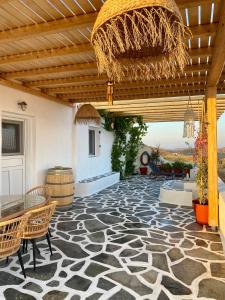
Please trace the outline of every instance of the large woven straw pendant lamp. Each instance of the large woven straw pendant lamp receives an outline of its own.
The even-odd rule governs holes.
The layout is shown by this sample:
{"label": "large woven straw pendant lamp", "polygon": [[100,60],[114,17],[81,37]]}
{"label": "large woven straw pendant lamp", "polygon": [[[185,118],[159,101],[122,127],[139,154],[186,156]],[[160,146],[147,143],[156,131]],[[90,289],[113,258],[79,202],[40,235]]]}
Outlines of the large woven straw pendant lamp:
{"label": "large woven straw pendant lamp", "polygon": [[95,123],[95,124],[99,125],[101,120],[101,117],[97,110],[96,111],[95,107],[90,104],[83,104],[78,110],[75,116],[75,124],[76,122],[80,123],[87,124],[91,122]]}
{"label": "large woven straw pendant lamp", "polygon": [[195,114],[192,108],[191,102],[191,98],[189,96],[188,106],[187,104],[187,109],[184,115],[184,126],[183,137],[186,138],[194,138],[195,124]]}
{"label": "large woven straw pendant lamp", "polygon": [[178,68],[182,71],[188,61],[188,56],[185,44],[185,38],[189,35],[189,31],[183,23],[182,17],[174,0],[107,0],[103,5],[99,13],[93,28],[91,39],[96,55],[99,73],[107,72],[107,76],[115,81],[120,81],[125,78],[132,80],[144,80],[159,79],[163,77],[167,78],[174,75]]}

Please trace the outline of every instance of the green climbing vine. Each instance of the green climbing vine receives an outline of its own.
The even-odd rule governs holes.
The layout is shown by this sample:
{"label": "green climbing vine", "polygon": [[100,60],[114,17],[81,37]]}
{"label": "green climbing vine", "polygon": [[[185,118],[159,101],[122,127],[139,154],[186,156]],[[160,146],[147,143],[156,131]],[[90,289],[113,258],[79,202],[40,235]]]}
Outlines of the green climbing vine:
{"label": "green climbing vine", "polygon": [[147,127],[143,121],[142,117],[138,116],[124,117],[116,117],[109,113],[104,111],[100,111],[101,115],[104,119],[103,127],[108,131],[113,131],[115,135],[114,143],[113,143],[111,155],[112,169],[113,171],[120,172],[122,178],[124,178],[134,173],[135,166],[135,162],[140,146],[142,142],[142,137],[147,133]]}

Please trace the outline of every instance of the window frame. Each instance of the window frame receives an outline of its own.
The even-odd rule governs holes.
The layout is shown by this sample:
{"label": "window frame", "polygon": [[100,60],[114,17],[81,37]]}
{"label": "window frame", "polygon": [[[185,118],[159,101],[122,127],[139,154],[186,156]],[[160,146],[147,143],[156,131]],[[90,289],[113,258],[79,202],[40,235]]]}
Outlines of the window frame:
{"label": "window frame", "polygon": [[[94,128],[90,127],[89,126],[88,133],[88,151],[89,157],[96,157],[96,130]],[[94,142],[92,146],[90,143],[91,143],[90,135],[90,132],[94,133],[93,134],[94,139],[91,141]],[[94,150],[92,153],[91,150]]]}
{"label": "window frame", "polygon": [[4,119],[3,117],[1,124],[2,128],[2,132],[3,130],[3,124],[14,124],[19,126],[19,142],[18,140],[19,147],[19,151],[15,152],[3,152],[3,132],[2,134],[2,145],[1,150],[2,156],[17,156],[24,155],[24,123],[23,121],[8,119]]}

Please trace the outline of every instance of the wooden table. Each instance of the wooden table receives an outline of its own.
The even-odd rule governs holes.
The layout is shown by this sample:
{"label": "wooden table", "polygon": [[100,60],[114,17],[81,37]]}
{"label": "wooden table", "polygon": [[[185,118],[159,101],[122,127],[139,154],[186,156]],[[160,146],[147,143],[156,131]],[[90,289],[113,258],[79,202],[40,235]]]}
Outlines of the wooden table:
{"label": "wooden table", "polygon": [[47,204],[47,201],[45,197],[37,195],[13,195],[9,196],[0,196],[0,222],[9,220],[20,216],[29,211],[33,209],[35,209]]}

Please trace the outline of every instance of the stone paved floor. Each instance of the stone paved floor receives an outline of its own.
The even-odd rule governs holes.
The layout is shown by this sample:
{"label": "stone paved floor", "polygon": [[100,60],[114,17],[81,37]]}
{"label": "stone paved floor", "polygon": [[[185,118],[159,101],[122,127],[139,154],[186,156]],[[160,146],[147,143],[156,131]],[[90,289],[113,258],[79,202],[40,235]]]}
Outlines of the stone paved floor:
{"label": "stone paved floor", "polygon": [[7,267],[1,261],[0,270],[0,299],[14,300],[12,299],[29,300],[37,299],[52,300],[69,299],[73,300],[84,299],[91,300],[100,299],[121,300],[146,299],[161,300],[216,299],[225,300],[225,258],[223,254],[219,235],[206,230],[194,222],[192,209],[167,205],[160,205],[158,199],[159,189],[162,182],[152,180],[147,177],[135,176],[93,196],[82,199],[76,199],[72,210],[68,212],[57,212],[52,223],[54,255],[50,258],[46,242],[40,240],[39,245],[42,254],[38,258],[38,267],[35,273],[32,269],[32,259],[29,253],[23,256],[28,277],[24,281],[16,257],[12,257]]}

